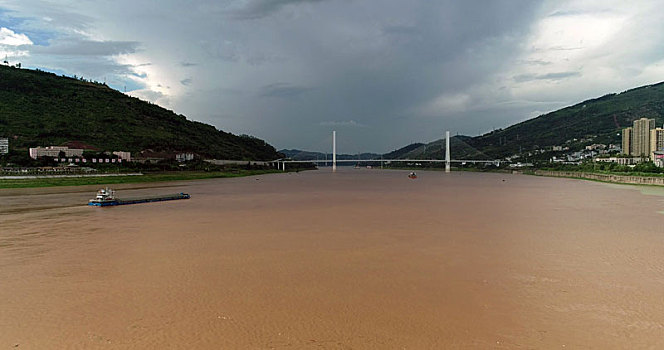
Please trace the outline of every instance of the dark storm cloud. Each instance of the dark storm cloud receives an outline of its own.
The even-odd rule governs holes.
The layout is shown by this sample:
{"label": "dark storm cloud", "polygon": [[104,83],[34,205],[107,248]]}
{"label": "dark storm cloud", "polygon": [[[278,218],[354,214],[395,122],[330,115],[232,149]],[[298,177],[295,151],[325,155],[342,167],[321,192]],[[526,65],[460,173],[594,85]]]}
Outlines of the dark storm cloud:
{"label": "dark storm cloud", "polygon": [[[153,64],[140,72],[153,72],[136,78],[154,89],[143,93],[145,98],[162,98],[181,87],[181,95],[169,97],[176,109],[195,119],[199,116],[225,115],[223,121],[205,120],[230,131],[255,134],[281,146],[298,135],[301,148],[311,143],[329,128],[347,126],[349,130],[359,130],[357,147],[396,145],[412,140],[412,134],[428,139],[439,133],[438,128],[461,129],[473,120],[443,120],[451,111],[427,107],[439,98],[465,91],[503,69],[516,55],[531,25],[539,5],[537,1],[498,0],[489,2],[435,1],[257,0],[235,1],[202,1],[194,6],[184,6],[179,2],[167,0],[160,6],[173,10],[153,13],[146,21],[122,20],[116,13],[110,29],[127,28],[123,37],[136,40],[117,40],[93,41],[67,31],[66,40],[58,40],[43,48],[32,47],[33,54],[56,56],[76,55],[84,63],[86,76],[96,63],[86,58],[139,53]],[[50,7],[46,10],[60,21],[80,13],[77,28],[90,29],[95,6],[81,2],[76,14]],[[99,60],[99,71],[124,72],[130,78],[141,61],[110,67],[108,61]],[[460,99],[469,103],[481,102],[482,95]],[[219,14],[236,20],[219,21]],[[147,9],[138,5],[136,16]],[[220,91],[241,91],[247,93],[229,94]],[[172,67],[188,71],[171,72]],[[194,74],[205,74],[201,80]],[[66,67],[65,60],[56,60]],[[80,72],[77,64],[73,73]]]}
{"label": "dark storm cloud", "polygon": [[[316,82],[325,98],[308,101],[311,118],[319,118],[323,120],[336,120],[339,115],[358,119],[359,123],[370,125],[390,125],[403,122],[406,129],[414,128],[413,118],[421,118],[413,110],[442,94],[456,92],[467,88],[499,70],[516,54],[515,47],[519,44],[529,25],[530,3],[504,1],[481,5],[462,2],[432,2],[391,5],[375,10],[377,18],[387,18],[401,12],[406,19],[404,24],[392,24],[380,26],[376,37],[367,36],[356,53],[353,46],[346,50],[338,46],[316,48],[320,51],[311,54],[324,63],[315,73]],[[439,121],[436,128],[453,127],[449,122]],[[447,112],[441,109],[434,118],[443,118]],[[371,29],[360,25],[356,30]],[[335,57],[333,61],[325,60],[327,56]],[[374,48],[375,41],[381,44]]]}
{"label": "dark storm cloud", "polygon": [[260,96],[263,97],[286,98],[296,97],[301,95],[311,90],[312,89],[307,87],[301,86],[297,86],[285,83],[276,83],[268,85],[261,88]]}
{"label": "dark storm cloud", "polygon": [[53,56],[49,58],[49,63],[47,66],[37,67],[47,71],[53,71],[60,75],[73,76],[75,75],[82,78],[104,82],[108,82],[114,89],[122,90],[124,85],[129,85],[141,87],[143,84],[130,82],[127,77],[134,76],[133,65],[119,64],[113,60],[108,58],[101,59],[97,58],[93,60],[89,57]]}
{"label": "dark storm cloud", "polygon": [[218,60],[230,63],[245,63],[254,66],[262,65],[266,63],[283,61],[284,60],[277,55],[259,51],[261,49],[255,48],[248,48],[245,44],[239,43],[229,40],[220,41],[215,39],[216,40],[202,40],[199,45],[207,55],[209,57]]}
{"label": "dark storm cloud", "polygon": [[411,36],[416,35],[420,33],[419,28],[415,26],[393,25],[387,25],[382,28],[383,33],[390,35],[400,35]]}
{"label": "dark storm cloud", "polygon": [[60,42],[56,44],[48,46],[36,46],[31,52],[37,54],[57,55],[80,56],[109,56],[134,53],[138,50],[140,43],[131,41],[101,41],[79,40],[78,41]]}
{"label": "dark storm cloud", "polygon": [[339,148],[350,147],[349,151],[385,151],[411,142],[438,139],[446,129],[468,135],[504,126],[589,98],[660,80],[664,19],[655,1],[588,0],[583,2],[546,0],[429,1],[425,0],[201,0],[193,2],[162,0],[157,8],[151,2],[82,0],[59,2],[39,0],[4,0],[0,18],[17,35],[35,36],[34,45],[10,49],[28,66],[49,67],[99,80],[109,74],[119,87],[137,86],[135,94],[195,119],[210,123],[226,131],[256,135],[279,147],[318,149],[328,146],[330,129],[339,128]]}
{"label": "dark storm cloud", "polygon": [[325,121],[318,123],[322,126],[331,127],[360,127],[362,128],[367,127],[366,125],[359,123],[353,120],[349,120],[347,121]]}
{"label": "dark storm cloud", "polygon": [[239,6],[227,12],[232,18],[244,20],[251,19],[259,19],[270,15],[278,11],[285,6],[291,4],[296,5],[298,4],[319,2],[327,0],[250,0]]}
{"label": "dark storm cloud", "polygon": [[582,72],[574,71],[564,72],[541,74],[522,74],[514,77],[515,82],[523,82],[535,80],[559,80],[576,77],[580,77]]}
{"label": "dark storm cloud", "polygon": [[[233,63],[233,72],[246,71],[253,86],[244,86],[262,99],[250,102],[251,95],[240,98],[229,98],[222,105],[234,105],[238,129],[264,136],[285,147],[320,147],[318,139],[327,135],[330,128],[347,126],[342,137],[356,137],[355,148],[373,147],[375,151],[413,141],[413,135],[428,139],[439,136],[444,128],[461,131],[478,121],[471,116],[454,121],[445,119],[450,111],[433,109],[424,114],[420,110],[440,96],[465,90],[502,70],[519,52],[519,47],[528,33],[538,4],[531,1],[500,1],[471,3],[450,1],[327,1],[310,3],[310,11],[293,17],[297,3],[288,1],[290,11],[276,11],[287,3],[262,7],[246,6],[253,9],[247,18],[272,17],[240,23],[241,32],[206,46],[206,50]],[[253,49],[271,53],[283,59],[270,61],[254,70],[245,59]],[[200,106],[206,104],[200,96],[187,96],[186,104]],[[299,144],[287,144],[293,137],[297,132]],[[274,81],[290,82],[274,85]],[[475,102],[472,95],[468,103]]]}

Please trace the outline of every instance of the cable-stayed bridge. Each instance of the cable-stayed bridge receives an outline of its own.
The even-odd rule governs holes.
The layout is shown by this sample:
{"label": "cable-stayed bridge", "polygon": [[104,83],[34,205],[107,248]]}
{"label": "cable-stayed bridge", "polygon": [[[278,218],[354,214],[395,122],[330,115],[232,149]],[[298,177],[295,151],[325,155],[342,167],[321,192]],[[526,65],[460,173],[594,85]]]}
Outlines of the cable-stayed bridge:
{"label": "cable-stayed bridge", "polygon": [[337,163],[372,163],[381,165],[391,163],[445,163],[445,171],[449,172],[452,163],[469,164],[493,164],[498,166],[506,161],[497,159],[486,159],[482,160],[472,159],[452,159],[450,155],[451,154],[450,143],[450,134],[447,130],[445,137],[445,159],[407,158],[400,158],[390,159],[386,158],[372,159],[337,159],[336,146],[336,131],[332,132],[332,159],[300,160],[282,159],[274,161],[278,168],[285,171],[288,163],[301,163],[332,164],[332,170],[336,171]]}

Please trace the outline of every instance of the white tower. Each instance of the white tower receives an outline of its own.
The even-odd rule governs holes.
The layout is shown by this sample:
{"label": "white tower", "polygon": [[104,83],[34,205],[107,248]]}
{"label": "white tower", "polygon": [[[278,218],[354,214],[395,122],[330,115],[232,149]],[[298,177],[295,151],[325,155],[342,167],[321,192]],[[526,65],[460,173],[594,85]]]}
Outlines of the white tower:
{"label": "white tower", "polygon": [[450,132],[448,131],[446,131],[446,155],[445,172],[448,173],[450,172]]}
{"label": "white tower", "polygon": [[332,168],[333,172],[336,172],[336,131],[333,131],[332,138],[333,136],[333,164]]}

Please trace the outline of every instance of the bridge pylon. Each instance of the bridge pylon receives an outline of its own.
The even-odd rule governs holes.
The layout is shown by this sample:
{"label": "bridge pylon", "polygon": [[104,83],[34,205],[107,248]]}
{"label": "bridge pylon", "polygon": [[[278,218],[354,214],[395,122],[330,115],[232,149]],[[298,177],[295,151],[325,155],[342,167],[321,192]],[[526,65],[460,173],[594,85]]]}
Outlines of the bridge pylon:
{"label": "bridge pylon", "polygon": [[450,172],[450,132],[448,131],[446,131],[446,155],[445,168],[445,172],[448,173]]}
{"label": "bridge pylon", "polygon": [[336,172],[337,161],[336,160],[336,131],[333,131],[332,137],[333,141],[333,164],[332,168],[333,172]]}

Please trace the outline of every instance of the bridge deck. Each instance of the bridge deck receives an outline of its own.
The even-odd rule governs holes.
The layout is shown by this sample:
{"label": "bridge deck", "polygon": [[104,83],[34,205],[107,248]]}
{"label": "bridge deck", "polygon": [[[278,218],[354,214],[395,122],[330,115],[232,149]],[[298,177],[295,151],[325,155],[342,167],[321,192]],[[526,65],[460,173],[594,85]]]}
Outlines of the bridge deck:
{"label": "bridge deck", "polygon": [[[447,161],[443,159],[347,159],[343,160],[337,159],[336,162],[338,163],[342,162],[346,163],[373,162],[377,163],[384,162],[382,163],[391,162],[428,162],[443,163]],[[293,163],[333,163],[333,160],[282,160],[278,162]],[[457,160],[453,159],[449,161],[452,163],[498,163],[502,161],[498,160]]]}

